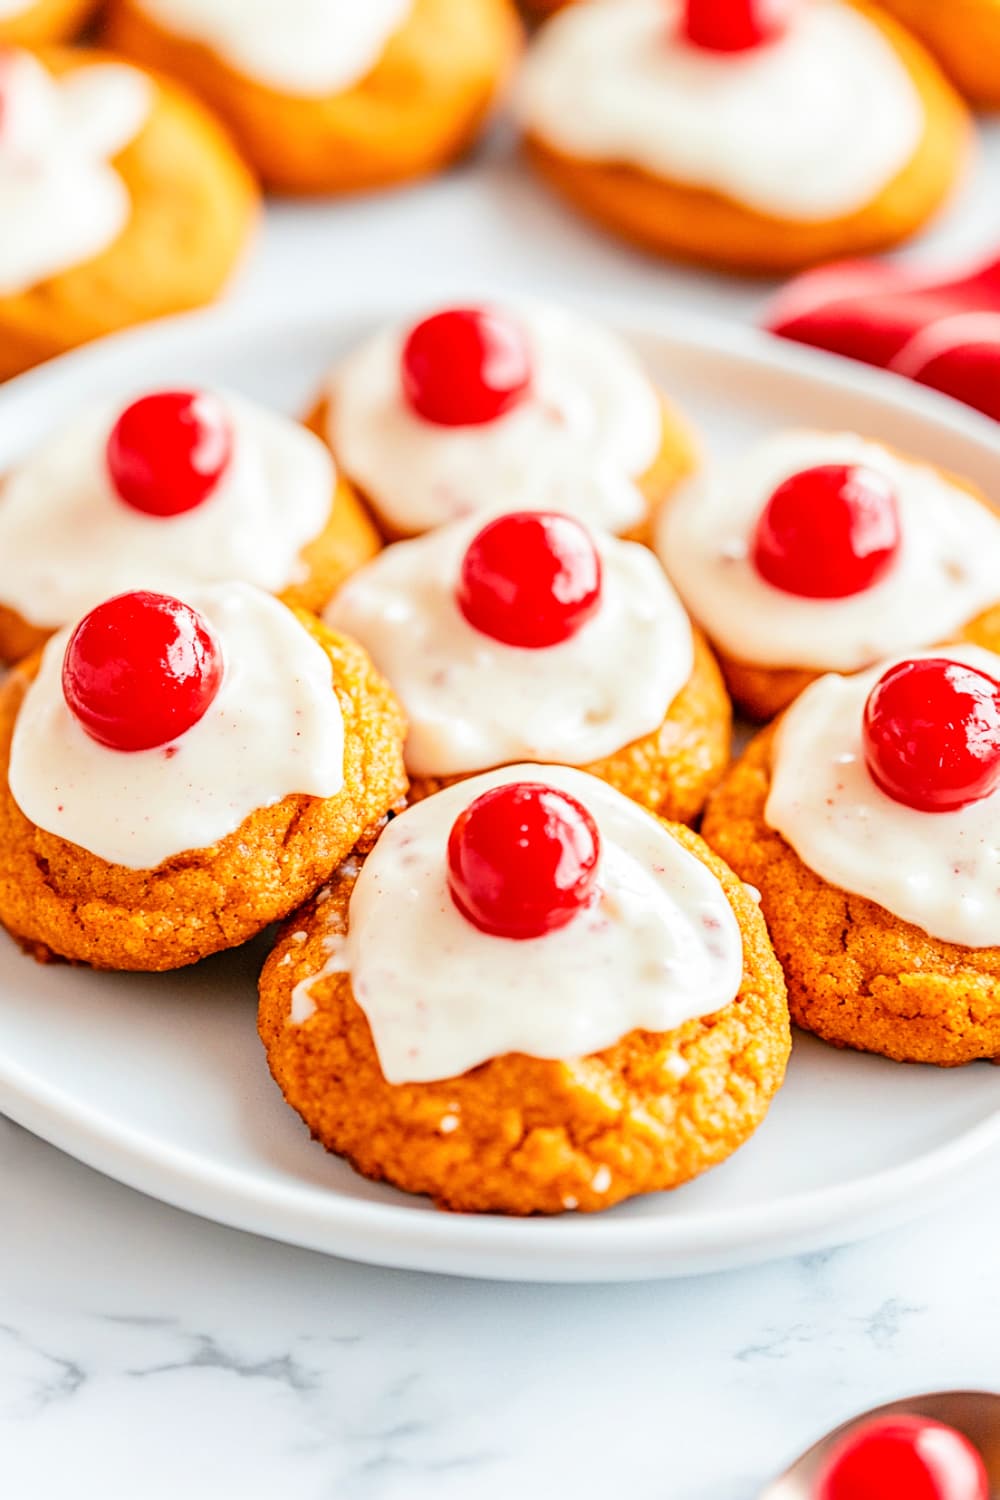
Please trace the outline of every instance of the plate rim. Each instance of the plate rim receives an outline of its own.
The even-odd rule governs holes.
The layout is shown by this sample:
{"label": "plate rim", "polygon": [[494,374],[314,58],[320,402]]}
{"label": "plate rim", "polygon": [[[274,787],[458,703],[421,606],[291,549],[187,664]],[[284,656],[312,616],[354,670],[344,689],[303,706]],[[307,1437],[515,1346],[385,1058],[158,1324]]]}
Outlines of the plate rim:
{"label": "plate rim", "polygon": [[[822,1237],[839,1225],[853,1238],[855,1220],[906,1205],[902,1218],[916,1218],[923,1207],[919,1189],[946,1189],[1000,1145],[1000,1107],[946,1141],[904,1162],[832,1185],[784,1195],[764,1205],[633,1218],[581,1215],[522,1220],[493,1215],[453,1215],[348,1196],[313,1184],[252,1181],[245,1170],[212,1165],[210,1159],[123,1126],[11,1060],[0,1056],[0,1112],[80,1162],[147,1195],[222,1224],[335,1255],[400,1267],[454,1271],[455,1265],[435,1266],[436,1255],[461,1263],[461,1274],[537,1279],[622,1279],[635,1275],[691,1274],[688,1263],[675,1272],[670,1258],[716,1255],[742,1264],[782,1254],[783,1242],[803,1236]],[[652,338],[687,354],[707,354],[772,373],[801,374],[814,382],[880,403],[978,445],[1000,461],[1000,426],[958,402],[892,374],[785,340],[751,326],[661,308],[643,310],[634,299],[570,296],[566,303],[610,324],[627,338]],[[181,348],[188,339],[255,343],[282,335],[315,337],[319,324],[386,320],[434,299],[415,290],[405,297],[368,297],[257,313],[230,306],[170,318],[97,341],[12,380],[0,392],[0,421],[21,403],[38,401],[53,384],[85,382],[88,370],[115,367],[158,347]],[[650,1272],[629,1267],[656,1256],[665,1262]],[[490,1264],[481,1271],[464,1259],[475,1251]],[[547,1274],[557,1257],[560,1275]]]}

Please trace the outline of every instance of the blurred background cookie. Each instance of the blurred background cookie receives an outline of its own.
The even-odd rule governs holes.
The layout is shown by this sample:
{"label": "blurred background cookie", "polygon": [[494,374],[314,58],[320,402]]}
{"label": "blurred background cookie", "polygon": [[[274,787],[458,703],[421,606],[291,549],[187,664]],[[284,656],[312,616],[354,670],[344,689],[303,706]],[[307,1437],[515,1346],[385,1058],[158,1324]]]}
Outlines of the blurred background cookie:
{"label": "blurred background cookie", "polygon": [[930,54],[896,22],[861,0],[825,0],[732,6],[715,0],[590,0],[567,8],[544,26],[530,47],[514,101],[531,161],[557,191],[610,230],[654,252],[743,271],[777,273],[821,260],[884,248],[918,231],[946,199],[964,164],[969,126],[966,109]]}
{"label": "blurred background cookie", "polygon": [[210,102],[231,125],[251,163],[269,188],[289,193],[324,194],[367,189],[424,175],[445,166],[473,143],[518,53],[521,29],[511,0],[269,0],[248,10],[242,0],[111,0],[105,33],[109,44],[124,54],[177,75]]}
{"label": "blurred background cookie", "polygon": [[958,87],[974,104],[993,109],[1000,108],[1000,7],[995,0],[917,0],[879,0],[882,5],[925,42]]}
{"label": "blurred background cookie", "polygon": [[73,39],[93,16],[99,0],[0,0],[0,44],[21,45],[36,45],[61,42]]}
{"label": "blurred background cookie", "polygon": [[36,55],[20,50],[5,56],[0,74],[3,115],[0,148],[0,378],[14,375],[41,361],[129,325],[211,302],[225,288],[246,246],[255,221],[256,194],[252,179],[223,129],[201,105],[172,82],[88,50],[48,50]]}

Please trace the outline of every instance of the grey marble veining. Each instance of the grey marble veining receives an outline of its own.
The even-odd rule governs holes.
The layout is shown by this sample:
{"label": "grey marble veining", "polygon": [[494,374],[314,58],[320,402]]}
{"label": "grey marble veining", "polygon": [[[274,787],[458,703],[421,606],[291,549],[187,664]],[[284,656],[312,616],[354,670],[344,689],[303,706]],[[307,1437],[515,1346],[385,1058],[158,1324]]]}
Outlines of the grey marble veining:
{"label": "grey marble veining", "polygon": [[259,1500],[290,1491],[300,1500],[509,1500],[510,1494],[634,1495],[635,1500],[736,1500],[750,1495],[772,1467],[853,1409],[923,1386],[1000,1382],[1000,1354],[988,1330],[1000,1330],[1000,1285],[995,1270],[1000,1211],[1000,1171],[943,1217],[861,1246],[696,1281],[615,1287],[518,1286],[432,1278],[349,1265],[234,1233],[156,1205],[95,1175],[9,1125],[0,1126],[0,1166],[5,1208],[0,1254],[0,1495],[45,1500],[70,1492],[112,1500],[239,1496]]}

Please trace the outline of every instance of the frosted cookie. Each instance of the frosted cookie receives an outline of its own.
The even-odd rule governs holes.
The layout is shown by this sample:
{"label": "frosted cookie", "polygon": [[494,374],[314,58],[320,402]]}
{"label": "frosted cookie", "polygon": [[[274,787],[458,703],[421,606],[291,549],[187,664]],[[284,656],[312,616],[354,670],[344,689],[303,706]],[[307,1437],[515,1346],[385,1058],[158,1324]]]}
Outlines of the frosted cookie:
{"label": "frosted cookie", "polygon": [[95,11],[97,0],[0,0],[0,45],[34,46],[69,41],[78,34]]}
{"label": "frosted cookie", "polygon": [[144,63],[175,73],[211,103],[230,124],[247,156],[270,188],[294,193],[332,193],[371,188],[419,176],[441,168],[467,148],[475,138],[519,51],[520,27],[511,0],[258,0],[250,7],[245,0],[109,0],[107,28],[108,44]]}
{"label": "frosted cookie", "polygon": [[768,719],[788,704],[815,676],[827,671],[852,672],[895,653],[963,636],[987,646],[1000,645],[1000,520],[980,493],[963,481],[855,434],[790,429],[761,440],[749,451],[685,486],[662,513],[655,541],[660,558],[691,613],[712,642],[733,698],[750,716]]}
{"label": "frosted cookie", "polygon": [[849,678],[831,673],[811,685],[779,721],[754,741],[711,799],[702,830],[709,843],[760,891],[762,910],[786,976],[793,1021],[835,1045],[875,1052],[897,1060],[952,1066],[1000,1054],[1000,655],[968,644],[918,654]]}
{"label": "frosted cookie", "polygon": [[995,0],[951,0],[947,5],[938,0],[881,0],[884,9],[895,16],[923,41],[952,79],[958,89],[975,104],[992,109],[1000,108],[1000,4]]}
{"label": "frosted cookie", "polygon": [[11,376],[42,360],[134,323],[191,308],[213,300],[223,289],[243,251],[255,218],[255,192],[248,172],[209,113],[169,82],[85,50],[39,53],[11,52],[0,61],[0,334],[0,378]]}
{"label": "frosted cookie", "polygon": [[746,271],[777,273],[822,260],[884,248],[917,231],[945,200],[963,165],[970,126],[964,106],[931,57],[903,28],[868,3],[823,0],[590,0],[562,11],[544,27],[530,49],[515,101],[531,161],[559,193],[611,230],[655,252]]}
{"label": "frosted cookie", "polygon": [[535,304],[513,308],[453,306],[408,326],[385,328],[348,355],[336,368],[310,422],[326,437],[343,471],[366,500],[387,539],[412,536],[462,517],[494,515],[515,508],[555,509],[572,514],[589,526],[639,539],[648,537],[652,516],[680,477],[695,465],[694,447],[687,429],[662,398],[630,349],[612,334],[567,309]]}
{"label": "frosted cookie", "polygon": [[548,512],[517,512],[486,523],[459,521],[418,538],[393,545],[349,580],[325,613],[328,624],[360,641],[403,704],[409,725],[406,760],[414,800],[458,779],[521,760],[581,766],[664,817],[685,822],[695,817],[729,761],[730,706],[717,666],[648,548],[587,530],[572,518]]}
{"label": "frosted cookie", "polygon": [[520,1214],[602,1209],[638,1193],[674,1188],[728,1157],[760,1124],[784,1074],[790,1046],[784,988],[760,913],[749,892],[689,829],[663,823],[591,776],[565,768],[520,765],[463,783],[417,804],[391,823],[363,864],[348,866],[284,931],[261,976],[259,1025],[274,1079],[315,1138],[365,1175],[432,1198],[445,1209]]}
{"label": "frosted cookie", "polygon": [[338,475],[327,448],[312,433],[291,420],[236,395],[196,389],[157,391],[126,404],[116,399],[100,401],[51,436],[0,481],[0,660],[15,661],[37,647],[56,629],[81,617],[91,606],[118,593],[139,587],[183,596],[190,587],[239,579],[281,596],[287,602],[318,613],[344,578],[379,549],[378,536],[350,485]]}
{"label": "frosted cookie", "polygon": [[17,667],[0,691],[0,922],[39,960],[57,956],[109,969],[172,969],[243,942],[308,898],[355,847],[370,840],[406,790],[401,751],[404,726],[396,702],[359,647],[246,583],[227,583],[192,590],[185,602],[141,590],[107,601],[49,641],[41,654]]}

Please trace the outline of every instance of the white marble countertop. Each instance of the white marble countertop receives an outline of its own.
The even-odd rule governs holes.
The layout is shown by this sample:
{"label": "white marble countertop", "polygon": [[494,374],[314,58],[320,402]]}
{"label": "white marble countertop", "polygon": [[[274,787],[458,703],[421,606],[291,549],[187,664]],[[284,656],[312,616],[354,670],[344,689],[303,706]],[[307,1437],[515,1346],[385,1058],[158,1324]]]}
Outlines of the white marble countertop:
{"label": "white marble countertop", "polygon": [[[543,1287],[464,1282],[362,1268],[227,1231],[151,1202],[100,1177],[0,1119],[0,1495],[5,1500],[288,1500],[527,1500],[558,1495],[580,1500],[751,1500],[763,1479],[820,1431],[858,1408],[923,1388],[1000,1384],[999,1169],[935,1220],[864,1245],[701,1280],[620,1287]],[[575,291],[645,299],[729,316],[752,317],[767,288],[665,269],[619,249],[568,218],[519,171],[499,139],[481,162],[429,187],[338,207],[285,208],[272,215],[238,297],[291,305],[332,280],[398,295],[415,286],[495,282],[570,297]],[[1000,131],[994,129],[965,198],[927,245],[935,254],[960,256],[1000,244]]]}

